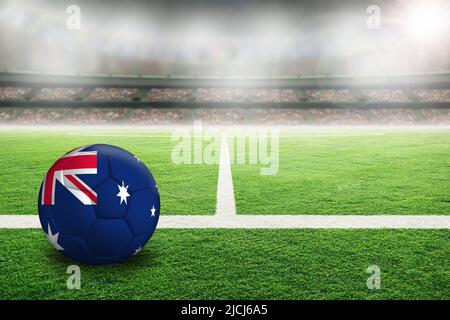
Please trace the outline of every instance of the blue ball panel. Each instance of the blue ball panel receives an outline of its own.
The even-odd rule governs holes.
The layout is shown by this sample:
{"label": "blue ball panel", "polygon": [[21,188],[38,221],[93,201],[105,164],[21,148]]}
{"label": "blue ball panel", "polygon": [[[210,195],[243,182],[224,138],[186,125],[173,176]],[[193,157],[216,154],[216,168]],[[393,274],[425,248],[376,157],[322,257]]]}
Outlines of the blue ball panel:
{"label": "blue ball panel", "polygon": [[96,190],[97,194],[98,202],[95,211],[98,217],[103,218],[116,218],[125,217],[128,208],[130,197],[127,197],[127,204],[123,200],[121,204],[121,198],[116,195],[119,193],[118,183],[112,179],[108,179],[98,186]]}
{"label": "blue ball panel", "polygon": [[[152,234],[155,228],[159,218],[160,205],[158,196],[157,198],[151,190],[147,189],[133,193],[132,197],[126,218],[130,227],[132,231],[135,236],[143,234]],[[155,216],[152,217],[151,212],[153,206],[155,209]]]}
{"label": "blue ball panel", "polygon": [[129,247],[125,250],[123,255],[122,258],[125,259],[129,258],[129,257],[134,255],[138,255],[140,250],[142,250],[150,238],[152,234],[147,234],[139,236],[133,238]]}
{"label": "blue ball panel", "polygon": [[122,154],[110,158],[109,160],[111,172],[112,177],[119,182],[124,181],[127,186],[128,184],[131,191],[154,187],[155,183],[153,178],[149,171],[143,163],[136,160],[133,155],[129,154]]}
{"label": "blue ball panel", "polygon": [[87,246],[93,255],[100,257],[119,256],[123,255],[123,250],[127,248],[133,237],[133,236],[126,222],[122,219],[98,219],[94,225],[91,228],[85,240]]}
{"label": "blue ball panel", "polygon": [[95,221],[96,217],[94,209],[95,205],[84,205],[70,192],[58,182],[56,182],[55,203],[52,207],[53,216],[57,227],[66,233],[74,236],[81,237],[85,235],[89,228]]}
{"label": "blue ball panel", "polygon": [[96,258],[92,256],[84,243],[82,239],[68,234],[60,233],[58,239],[58,244],[65,250],[61,250],[62,253],[70,258],[74,259],[80,262],[89,264],[95,262]]}

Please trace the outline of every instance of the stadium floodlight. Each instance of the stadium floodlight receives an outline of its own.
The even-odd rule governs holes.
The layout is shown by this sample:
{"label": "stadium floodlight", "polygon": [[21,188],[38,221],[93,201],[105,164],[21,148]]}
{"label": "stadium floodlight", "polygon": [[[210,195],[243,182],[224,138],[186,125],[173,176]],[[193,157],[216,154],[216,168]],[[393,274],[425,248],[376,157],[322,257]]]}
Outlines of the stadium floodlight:
{"label": "stadium floodlight", "polygon": [[407,28],[409,34],[422,40],[433,38],[445,34],[445,31],[448,27],[448,21],[449,9],[448,5],[444,5],[443,2],[437,1],[422,1],[410,6],[406,11],[407,14],[406,19]]}

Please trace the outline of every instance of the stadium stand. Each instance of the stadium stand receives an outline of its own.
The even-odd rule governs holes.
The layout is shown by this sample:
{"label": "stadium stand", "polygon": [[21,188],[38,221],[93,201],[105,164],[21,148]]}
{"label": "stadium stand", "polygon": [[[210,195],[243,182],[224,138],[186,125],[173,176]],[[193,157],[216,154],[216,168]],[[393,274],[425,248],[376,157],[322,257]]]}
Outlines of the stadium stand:
{"label": "stadium stand", "polygon": [[367,99],[372,102],[395,103],[397,102],[402,103],[407,102],[411,102],[411,101],[405,93],[401,90],[396,89],[398,90],[362,90],[362,94],[369,98]]}
{"label": "stadium stand", "polygon": [[[341,103],[346,102],[351,103],[364,102],[403,103],[410,103],[419,101],[426,102],[450,102],[450,89],[420,90],[410,90],[411,96],[400,90],[380,90],[376,89],[353,92],[349,90],[326,90],[318,89],[302,90],[254,89],[177,89],[168,89],[155,89],[145,90],[145,99],[151,102],[207,102],[258,103],[262,102],[285,103],[312,102]],[[36,101],[70,101],[76,99],[83,89],[79,88],[40,88],[32,98],[28,96],[32,89],[15,87],[0,87],[0,101],[16,100],[23,101],[31,100]],[[116,100],[129,101],[138,94],[139,89],[99,88],[95,88],[84,101],[112,101]]]}
{"label": "stadium stand", "polygon": [[195,100],[194,95],[194,89],[178,89],[166,88],[164,89],[151,89],[148,91],[147,98],[150,101],[165,101],[180,102],[191,101]]}
{"label": "stadium stand", "polygon": [[127,88],[95,88],[88,98],[89,101],[102,100],[128,100],[130,99],[137,94],[138,90],[139,89]]}
{"label": "stadium stand", "polygon": [[415,96],[418,101],[429,102],[449,102],[450,100],[450,91],[449,89],[441,90],[433,89],[435,90],[412,90],[412,92]]}
{"label": "stadium stand", "polygon": [[172,124],[183,123],[187,121],[189,117],[186,113],[186,109],[171,109],[167,108],[163,109],[149,108],[138,108],[140,109],[129,110],[131,116],[123,121],[134,124]]}
{"label": "stadium stand", "polygon": [[216,109],[208,108],[192,109],[170,108],[40,108],[12,108],[0,108],[0,123],[7,124],[25,124],[29,125],[42,124],[132,124],[145,125],[186,124],[198,119],[207,124],[219,125],[240,124],[279,125],[362,125],[377,124],[400,125],[450,125],[450,109],[331,109],[271,109],[265,108],[244,110],[234,109]]}
{"label": "stadium stand", "polygon": [[66,100],[64,101],[72,100],[80,93],[82,89],[80,88],[41,88],[34,97],[31,97],[31,100],[40,101],[51,100],[49,101],[56,100]]}
{"label": "stadium stand", "polygon": [[318,102],[358,102],[358,97],[350,92],[350,90],[307,90],[305,92],[307,100]]}
{"label": "stadium stand", "polygon": [[28,94],[31,90],[31,88],[15,87],[11,87],[5,86],[7,87],[0,87],[0,100],[4,101],[13,100],[24,100],[27,93]]}
{"label": "stadium stand", "polygon": [[74,77],[68,82],[66,78],[18,75],[4,74],[0,73],[0,123],[35,124],[92,124],[125,123],[147,125],[189,123],[197,119],[209,124],[285,124],[289,125],[318,124],[350,125],[365,124],[450,124],[450,102],[449,75],[413,77],[407,77],[392,86],[383,82],[384,88],[376,81],[327,78],[318,83],[318,79],[270,79],[250,82],[246,81],[204,80],[193,79],[175,80],[166,78],[148,81],[143,78],[122,79],[114,77]]}

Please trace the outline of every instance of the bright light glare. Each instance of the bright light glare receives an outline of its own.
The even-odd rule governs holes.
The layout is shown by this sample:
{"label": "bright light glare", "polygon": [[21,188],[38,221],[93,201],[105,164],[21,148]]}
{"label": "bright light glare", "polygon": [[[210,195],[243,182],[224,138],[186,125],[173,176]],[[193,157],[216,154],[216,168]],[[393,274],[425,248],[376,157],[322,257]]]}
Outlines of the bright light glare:
{"label": "bright light glare", "polygon": [[429,3],[421,3],[417,5],[412,7],[411,7],[408,13],[407,22],[408,26],[408,31],[414,36],[418,37],[422,39],[430,37],[434,37],[444,33],[448,24],[448,8],[446,8],[437,4]]}

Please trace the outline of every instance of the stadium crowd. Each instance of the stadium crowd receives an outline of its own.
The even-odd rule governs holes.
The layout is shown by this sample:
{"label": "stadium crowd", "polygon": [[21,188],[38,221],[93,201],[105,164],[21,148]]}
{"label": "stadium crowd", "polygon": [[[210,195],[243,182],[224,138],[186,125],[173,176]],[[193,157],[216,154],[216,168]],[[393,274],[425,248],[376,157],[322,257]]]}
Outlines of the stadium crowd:
{"label": "stadium crowd", "polygon": [[180,102],[191,101],[195,100],[193,95],[194,89],[177,89],[167,88],[165,89],[152,89],[148,92],[147,97],[149,101],[173,101]]}
{"label": "stadium crowd", "polygon": [[406,94],[401,90],[391,90],[377,89],[374,89],[370,90],[362,90],[361,92],[364,96],[368,98],[369,101],[374,102],[380,102],[387,103],[385,102],[396,103],[402,103],[410,101],[410,100]]}
{"label": "stadium crowd", "polygon": [[25,99],[25,97],[31,90],[31,88],[15,87],[0,87],[0,101],[3,100],[21,100]]}
{"label": "stadium crowd", "polygon": [[404,91],[397,89],[375,89],[354,91],[345,89],[313,89],[305,90],[283,89],[255,89],[233,88],[208,88],[186,89],[173,88],[157,89],[143,89],[143,95],[138,88],[94,88],[83,98],[83,88],[39,88],[35,89],[20,87],[0,87],[0,101],[19,100],[46,101],[70,101],[78,98],[87,101],[130,101],[139,96],[139,100],[153,102],[196,102],[203,103],[214,102],[259,103],[263,102],[282,103],[314,102],[341,103],[375,102],[390,103],[423,102],[450,102],[450,89],[429,89]]}
{"label": "stadium crowd", "polygon": [[358,97],[350,92],[349,90],[306,90],[305,95],[307,100],[315,102],[358,102]]}
{"label": "stadium crowd", "polygon": [[50,100],[62,100],[67,101],[75,99],[75,97],[83,90],[80,88],[43,88],[33,97],[31,97],[31,100],[35,101]]}
{"label": "stadium crowd", "polygon": [[389,109],[355,109],[335,108],[331,109],[317,108],[302,109],[298,108],[261,108],[239,109],[211,108],[197,108],[193,109],[183,108],[69,108],[65,107],[59,108],[21,108],[8,107],[0,109],[0,123],[7,124],[126,124],[149,125],[188,124],[200,120],[206,124],[219,125],[242,124],[275,125],[358,125],[378,124],[407,125],[433,124],[450,125],[450,109],[446,108],[438,109],[409,109],[405,108]]}
{"label": "stadium crowd", "polygon": [[416,98],[420,101],[427,102],[449,102],[450,100],[450,89],[438,90],[434,89],[426,89],[424,90],[412,90],[412,92]]}
{"label": "stadium crowd", "polygon": [[87,99],[88,100],[94,101],[99,100],[128,100],[132,98],[137,94],[138,90],[139,89],[131,88],[95,88],[92,92]]}
{"label": "stadium crowd", "polygon": [[[306,90],[246,88],[199,88],[195,89],[175,88],[157,88],[149,89],[127,88],[39,88],[13,87],[0,87],[0,102],[4,102],[0,108],[0,123],[35,124],[53,124],[57,123],[88,124],[126,123],[131,124],[170,124],[189,123],[195,120],[200,120],[209,124],[329,124],[341,125],[366,124],[450,124],[450,108],[432,107],[425,106],[417,107],[408,107],[405,103],[421,102],[450,104],[450,89],[421,89],[413,90],[379,89],[352,90],[342,89],[310,89]],[[132,101],[167,102],[164,108],[152,107],[133,107],[129,105],[99,108],[94,105],[90,106],[89,102],[106,101]],[[313,105],[274,107],[270,103],[302,103],[300,102],[318,103],[317,107]],[[8,106],[8,101],[32,101],[36,106],[13,107],[14,103]],[[74,100],[82,100],[89,103],[85,106],[71,107],[63,103]],[[191,108],[182,108],[169,105],[174,103],[187,102],[199,103]],[[215,102],[230,103],[230,107],[226,106],[213,108]],[[246,107],[233,108],[233,103],[251,103]],[[380,107],[366,108],[369,102],[381,103]],[[45,106],[46,101],[56,102],[58,107]],[[325,105],[319,103],[334,103],[336,107]],[[395,108],[395,103],[402,104],[401,108]],[[383,103],[389,103],[391,107],[383,107]],[[269,103],[264,106],[258,106],[257,103]],[[352,103],[351,107],[342,104]]]}

